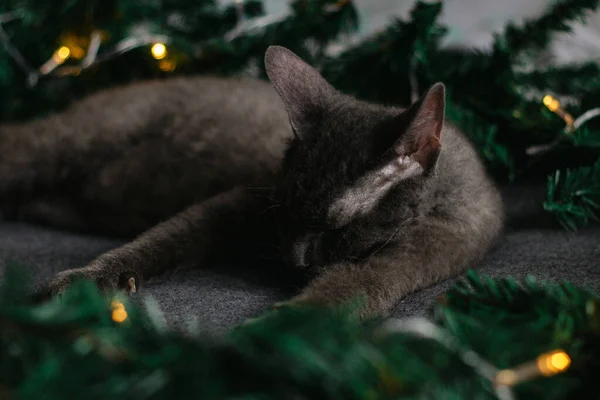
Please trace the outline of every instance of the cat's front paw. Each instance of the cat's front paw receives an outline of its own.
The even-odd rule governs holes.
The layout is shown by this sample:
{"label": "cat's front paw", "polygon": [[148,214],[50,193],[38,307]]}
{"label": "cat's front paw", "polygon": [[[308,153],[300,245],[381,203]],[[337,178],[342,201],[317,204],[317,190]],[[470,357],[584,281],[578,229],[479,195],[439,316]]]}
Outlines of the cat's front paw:
{"label": "cat's front paw", "polygon": [[82,268],[68,270],[58,273],[54,278],[35,293],[34,300],[39,301],[45,301],[55,296],[64,294],[67,289],[76,281],[85,280],[93,282],[102,293],[121,290],[130,295],[138,291],[141,283],[141,279],[138,273],[132,271],[120,274],[107,268],[98,267],[94,265]]}

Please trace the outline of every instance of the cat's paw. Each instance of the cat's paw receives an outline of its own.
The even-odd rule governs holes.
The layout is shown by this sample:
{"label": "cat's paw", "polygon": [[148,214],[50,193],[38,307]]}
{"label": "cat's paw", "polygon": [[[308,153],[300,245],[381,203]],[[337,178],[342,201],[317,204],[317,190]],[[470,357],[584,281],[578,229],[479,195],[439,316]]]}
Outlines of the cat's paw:
{"label": "cat's paw", "polygon": [[35,301],[45,301],[55,296],[62,295],[75,281],[85,280],[93,282],[101,292],[106,293],[120,290],[130,295],[137,292],[140,288],[141,280],[140,275],[132,271],[120,274],[108,269],[100,268],[97,266],[90,266],[82,268],[73,269],[60,272],[46,284],[36,291],[34,298]]}

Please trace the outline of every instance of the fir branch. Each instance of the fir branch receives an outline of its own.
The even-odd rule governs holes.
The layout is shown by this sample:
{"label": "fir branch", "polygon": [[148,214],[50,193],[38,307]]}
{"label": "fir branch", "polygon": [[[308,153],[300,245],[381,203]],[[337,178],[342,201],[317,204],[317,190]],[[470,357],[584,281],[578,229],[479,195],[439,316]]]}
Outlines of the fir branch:
{"label": "fir branch", "polygon": [[492,381],[498,369],[534,360],[541,353],[560,347],[573,359],[573,370],[553,377],[529,380],[515,388],[520,398],[537,399],[581,398],[596,386],[595,378],[600,371],[598,341],[600,303],[594,293],[568,285],[548,285],[529,280],[523,285],[509,279],[495,280],[470,272],[468,279],[448,292],[446,304],[437,306],[436,326],[423,320],[404,320],[381,326],[378,320],[361,326],[353,322],[351,309],[330,310],[310,307],[288,307],[266,314],[255,322],[241,326],[223,338],[212,338],[166,330],[153,324],[153,320],[134,304],[125,303],[130,318],[119,324],[110,319],[109,300],[101,296],[93,284],[75,283],[62,298],[40,306],[17,300],[5,301],[8,288],[21,287],[9,272],[0,292],[0,323],[10,325],[12,329],[0,329],[0,387],[3,396],[23,400],[42,398],[49,400],[86,397],[107,399],[126,398],[150,400],[176,398],[247,399],[311,398],[348,400],[440,398],[469,399],[509,399],[510,391],[496,392]]}
{"label": "fir branch", "polygon": [[568,95],[576,95],[581,96],[588,93],[595,93],[600,92],[600,67],[597,62],[591,62],[581,65],[553,66],[540,70],[524,73],[516,73],[515,80],[524,84],[529,84],[546,93],[550,93]]}
{"label": "fir branch", "polygon": [[[410,14],[411,18],[408,22],[396,19],[382,31],[375,34],[335,56],[327,59],[322,69],[323,75],[335,86],[341,90],[353,94],[362,99],[386,103],[407,105],[412,101],[416,94],[420,95],[426,90],[427,86],[417,87],[416,82],[423,81],[423,74],[430,80],[430,69],[433,64],[430,60],[439,47],[440,42],[447,30],[436,22],[442,10],[442,3],[427,3],[417,0]],[[361,76],[360,81],[355,78]]]}
{"label": "fir branch", "polygon": [[560,224],[567,229],[573,230],[586,225],[592,220],[597,220],[598,218],[596,214],[600,208],[600,158],[594,165],[587,167],[582,167],[575,169],[567,169],[566,172],[558,171],[548,178],[547,198],[543,205],[544,209],[555,216]]}
{"label": "fir branch", "polygon": [[571,30],[569,23],[577,19],[583,19],[586,14],[591,11],[595,11],[600,3],[600,0],[560,0],[553,3],[544,14],[539,17],[525,21],[521,28],[514,24],[508,24],[505,28],[503,35],[496,35],[493,46],[493,58],[497,58],[501,55],[513,59],[519,55],[523,50],[540,50],[547,47],[551,39],[553,34],[560,32],[570,32]]}
{"label": "fir branch", "polygon": [[[582,319],[587,314],[586,307],[589,302],[599,303],[600,299],[592,291],[576,288],[567,282],[557,284],[539,281],[532,276],[527,276],[523,281],[519,282],[513,278],[507,278],[493,279],[488,276],[480,274],[473,270],[469,270],[465,279],[460,281],[446,293],[445,298],[446,304],[451,304],[453,308],[470,312],[477,308],[484,310],[490,307],[501,307],[516,313],[526,313],[533,312],[543,304],[551,310],[556,306],[572,309],[567,314],[574,316],[574,312],[582,312]],[[535,305],[532,303],[535,298]]]}

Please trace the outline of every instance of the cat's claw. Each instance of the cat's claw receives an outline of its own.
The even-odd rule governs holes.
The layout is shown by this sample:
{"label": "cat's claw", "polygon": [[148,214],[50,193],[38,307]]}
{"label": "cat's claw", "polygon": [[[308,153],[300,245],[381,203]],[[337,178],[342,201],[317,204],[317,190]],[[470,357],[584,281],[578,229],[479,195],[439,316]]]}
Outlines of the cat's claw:
{"label": "cat's claw", "polygon": [[127,283],[127,287],[125,290],[128,295],[130,295],[137,292],[136,281],[134,277],[128,277],[127,279],[126,277]]}
{"label": "cat's claw", "polygon": [[86,280],[94,282],[99,290],[104,293],[121,290],[130,295],[139,292],[141,280],[137,273],[130,272],[115,276],[112,274],[103,274],[98,268],[88,267],[84,268],[74,269],[59,272],[53,279],[34,294],[33,300],[37,302],[46,301],[55,296],[59,296],[63,295],[69,286],[78,280]]}

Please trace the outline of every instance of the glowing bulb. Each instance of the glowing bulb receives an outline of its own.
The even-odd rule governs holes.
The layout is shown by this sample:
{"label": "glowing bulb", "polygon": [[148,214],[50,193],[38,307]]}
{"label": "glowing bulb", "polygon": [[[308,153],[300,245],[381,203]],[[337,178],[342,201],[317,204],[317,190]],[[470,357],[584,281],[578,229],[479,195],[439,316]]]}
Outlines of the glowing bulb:
{"label": "glowing bulb", "polygon": [[71,52],[69,48],[65,46],[63,46],[58,49],[57,54],[61,59],[65,60],[70,56]]}
{"label": "glowing bulb", "polygon": [[571,363],[569,356],[562,350],[557,350],[550,353],[539,356],[537,360],[538,367],[541,373],[546,376],[551,376],[563,372],[568,369]]}
{"label": "glowing bulb", "polygon": [[564,350],[555,350],[551,352],[542,354],[537,357],[535,361],[530,361],[510,369],[501,370],[496,374],[495,381],[496,385],[513,386],[519,383],[529,381],[540,376],[544,376],[549,377],[566,371],[571,364],[571,360]]}
{"label": "glowing bulb", "polygon": [[53,55],[52,59],[55,63],[59,65],[64,63],[70,56],[71,52],[69,48],[65,46],[63,46],[56,50]]}
{"label": "glowing bulb", "polygon": [[556,99],[549,95],[545,95],[543,99],[543,103],[550,111],[555,112],[560,108],[560,102]]}
{"label": "glowing bulb", "polygon": [[158,60],[162,59],[166,56],[167,52],[167,50],[165,45],[161,43],[157,43],[152,46],[151,51],[152,54],[154,58]]}
{"label": "glowing bulb", "polygon": [[128,314],[126,310],[124,305],[120,302],[116,301],[111,302],[112,314],[112,320],[118,323],[122,323],[123,322],[128,318]]}
{"label": "glowing bulb", "polygon": [[550,111],[555,113],[561,117],[565,122],[567,126],[567,129],[571,129],[571,125],[575,122],[574,121],[573,117],[563,109],[562,109],[559,101],[550,95],[546,95],[543,99],[543,103]]}

